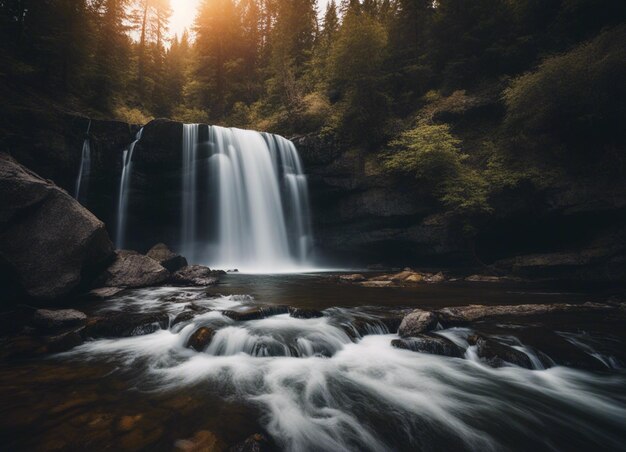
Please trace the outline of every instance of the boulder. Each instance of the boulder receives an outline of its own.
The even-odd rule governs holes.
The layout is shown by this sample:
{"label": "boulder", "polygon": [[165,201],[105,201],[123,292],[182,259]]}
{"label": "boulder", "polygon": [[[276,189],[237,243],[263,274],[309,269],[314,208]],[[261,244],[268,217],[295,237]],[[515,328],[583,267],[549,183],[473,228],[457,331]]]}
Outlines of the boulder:
{"label": "boulder", "polygon": [[404,317],[398,329],[398,334],[403,338],[417,336],[433,329],[437,325],[438,319],[434,313],[427,311],[416,309]]}
{"label": "boulder", "polygon": [[100,278],[101,285],[106,287],[127,288],[133,288],[154,286],[166,283],[170,277],[170,273],[156,261],[146,256],[138,254],[132,254],[124,252],[118,252],[117,257],[111,266],[107,268]]}
{"label": "boulder", "polygon": [[169,316],[164,313],[132,314],[121,312],[113,314],[89,319],[81,333],[84,338],[111,338],[136,336],[150,334],[158,330],[167,328],[169,324]]}
{"label": "boulder", "polygon": [[398,339],[392,340],[391,345],[394,347],[424,353],[453,357],[463,357],[463,350],[451,341],[443,337],[435,335],[418,335],[420,336],[403,339]]}
{"label": "boulder", "polygon": [[56,330],[69,328],[82,325],[86,322],[87,316],[82,312],[72,309],[55,310],[37,309],[34,314],[32,321],[35,326],[44,330]]}
{"label": "boulder", "polygon": [[509,363],[529,369],[533,368],[532,362],[526,354],[507,345],[501,343],[495,340],[480,334],[475,334],[467,338],[470,345],[476,345],[476,351],[478,356],[486,360],[489,365],[493,367],[501,367]]}
{"label": "boulder", "polygon": [[12,283],[28,296],[43,300],[55,300],[72,293],[80,284],[88,282],[109,262],[113,255],[113,247],[103,223],[64,191],[49,181],[45,180],[19,164],[8,155],[0,153],[0,241],[0,266],[14,276]]}
{"label": "boulder", "polygon": [[99,288],[90,290],[87,295],[92,298],[97,299],[106,299],[114,296],[120,293],[126,289],[119,287],[103,287]]}
{"label": "boulder", "polygon": [[203,351],[207,347],[211,341],[215,334],[215,330],[211,328],[205,327],[201,327],[192,334],[188,340],[186,346],[187,348],[191,348],[199,352]]}
{"label": "boulder", "polygon": [[289,307],[282,305],[270,305],[266,306],[256,307],[238,311],[232,310],[221,311],[223,315],[237,321],[257,320],[263,318],[275,315],[284,314],[289,312]]}
{"label": "boulder", "polygon": [[170,272],[174,272],[188,265],[187,260],[182,256],[173,252],[163,243],[159,243],[149,250],[146,255],[156,261]]}
{"label": "boulder", "polygon": [[289,307],[288,310],[290,316],[296,318],[300,318],[307,319],[323,317],[325,315],[321,311],[313,309],[305,309],[301,308]]}
{"label": "boulder", "polygon": [[177,324],[182,322],[186,322],[191,320],[195,317],[197,313],[191,310],[187,311],[184,311],[180,313],[172,320],[171,325],[172,327]]}
{"label": "boulder", "polygon": [[173,284],[180,285],[203,286],[212,286],[217,284],[219,280],[217,276],[219,273],[211,270],[211,269],[205,266],[197,265],[190,265],[182,268],[177,271],[171,276],[170,281]]}

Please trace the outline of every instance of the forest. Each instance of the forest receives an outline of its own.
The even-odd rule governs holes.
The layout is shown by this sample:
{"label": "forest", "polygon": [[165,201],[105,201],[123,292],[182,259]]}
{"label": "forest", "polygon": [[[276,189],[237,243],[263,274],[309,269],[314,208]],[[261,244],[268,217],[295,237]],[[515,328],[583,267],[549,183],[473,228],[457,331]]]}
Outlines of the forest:
{"label": "forest", "polygon": [[[66,110],[142,124],[155,117],[265,130],[289,136],[313,133],[334,137],[346,148],[357,147],[380,157],[380,169],[404,184],[425,186],[444,207],[469,216],[489,212],[491,194],[526,182],[541,187],[581,177],[612,180],[624,177],[624,144],[623,121],[626,111],[626,4],[619,0],[363,0],[330,1],[318,15],[316,0],[202,0],[193,27],[179,37],[167,31],[171,8],[167,0],[1,0],[0,5],[0,53],[5,106],[27,102],[50,104]],[[494,109],[476,124],[449,124],[445,116],[481,107]]]}

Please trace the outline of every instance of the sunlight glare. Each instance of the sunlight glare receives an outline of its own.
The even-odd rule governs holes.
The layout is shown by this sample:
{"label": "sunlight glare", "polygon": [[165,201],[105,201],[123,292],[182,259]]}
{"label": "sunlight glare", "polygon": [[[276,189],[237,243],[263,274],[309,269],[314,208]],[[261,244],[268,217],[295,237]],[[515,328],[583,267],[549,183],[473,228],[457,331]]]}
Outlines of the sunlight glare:
{"label": "sunlight glare", "polygon": [[175,35],[180,37],[186,29],[190,31],[193,27],[193,25],[200,0],[170,0],[173,13],[170,22],[170,32],[173,37]]}

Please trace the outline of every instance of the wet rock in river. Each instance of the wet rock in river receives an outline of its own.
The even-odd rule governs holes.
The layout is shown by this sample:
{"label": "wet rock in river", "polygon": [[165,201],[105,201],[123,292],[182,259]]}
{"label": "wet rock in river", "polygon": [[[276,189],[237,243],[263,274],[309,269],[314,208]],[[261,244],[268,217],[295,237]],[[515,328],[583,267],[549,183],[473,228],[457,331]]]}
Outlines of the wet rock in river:
{"label": "wet rock in river", "polygon": [[367,279],[361,274],[348,274],[346,275],[341,275],[339,278],[340,281],[349,282],[359,282],[364,281]]}
{"label": "wet rock in river", "polygon": [[296,318],[300,318],[307,319],[323,317],[325,315],[321,311],[313,309],[307,309],[301,308],[289,307],[288,310],[290,316]]}
{"label": "wet rock in river", "polygon": [[175,317],[171,323],[172,327],[179,323],[186,322],[192,320],[197,314],[196,312],[189,310],[191,311],[184,311],[180,313]]}
{"label": "wet rock in river", "polygon": [[175,446],[175,451],[180,452],[218,452],[226,450],[226,446],[221,439],[217,437],[214,433],[208,430],[202,430],[195,433],[193,437],[186,439],[176,441]]}
{"label": "wet rock in river", "polygon": [[150,249],[146,254],[149,257],[156,261],[170,272],[174,272],[188,265],[186,258],[173,252],[163,243],[159,243]]}
{"label": "wet rock in river", "polygon": [[120,293],[125,290],[125,288],[115,287],[103,287],[90,290],[87,295],[92,298],[97,299],[104,299],[112,297]]}
{"label": "wet rock in river", "polygon": [[420,334],[431,330],[436,327],[438,320],[437,316],[432,312],[416,309],[405,316],[400,325],[397,333],[403,338],[420,335]]}
{"label": "wet rock in river", "polygon": [[168,315],[164,313],[136,314],[124,313],[122,312],[89,319],[85,327],[82,331],[83,338],[105,338],[126,337],[150,334],[158,330],[167,328],[169,324],[169,319]]}
{"label": "wet rock in river", "polygon": [[170,280],[172,284],[180,285],[201,286],[211,286],[216,285],[219,281],[217,275],[220,275],[219,271],[212,271],[209,267],[198,265],[191,265],[182,268],[173,274]]}
{"label": "wet rock in river", "polygon": [[237,321],[241,321],[256,320],[275,315],[284,314],[289,312],[289,307],[282,305],[270,305],[258,307],[238,311],[232,310],[226,310],[222,311],[223,315]]}
{"label": "wet rock in river", "polygon": [[79,326],[85,323],[88,317],[82,312],[72,309],[53,310],[39,309],[34,312],[32,321],[35,326],[44,330],[56,330]]}
{"label": "wet rock in river", "polygon": [[392,340],[391,345],[394,347],[418,352],[445,356],[454,357],[462,357],[464,352],[462,349],[451,341],[443,337],[435,335],[418,335],[420,336],[403,339],[398,339]]}
{"label": "wet rock in river", "polygon": [[156,261],[146,256],[134,253],[118,251],[117,257],[113,263],[101,276],[99,282],[101,286],[108,287],[112,287],[137,288],[161,285],[169,279],[170,273]]}
{"label": "wet rock in river", "polygon": [[604,304],[587,302],[578,305],[558,303],[548,304],[498,305],[500,306],[476,305],[444,308],[436,311],[439,318],[445,325],[457,325],[485,319],[503,316],[525,316],[540,315],[557,312],[564,312],[575,311],[579,312],[611,309],[611,306]]}
{"label": "wet rock in river", "polygon": [[229,452],[270,452],[272,449],[269,441],[264,435],[257,433],[249,437],[244,441],[233,446],[228,449]]}
{"label": "wet rock in river", "polygon": [[215,330],[211,328],[205,327],[201,327],[192,334],[188,340],[186,347],[191,348],[199,352],[203,351],[210,343],[215,334]]}
{"label": "wet rock in river", "polygon": [[59,335],[53,336],[48,337],[45,339],[48,353],[59,353],[67,351],[77,346],[82,344],[84,341],[80,330],[77,330],[64,333]]}
{"label": "wet rock in river", "polygon": [[475,334],[468,337],[468,343],[476,346],[477,355],[485,360],[491,367],[501,367],[509,363],[529,369],[533,368],[530,358],[524,353],[511,347],[501,343],[491,338],[479,334]]}

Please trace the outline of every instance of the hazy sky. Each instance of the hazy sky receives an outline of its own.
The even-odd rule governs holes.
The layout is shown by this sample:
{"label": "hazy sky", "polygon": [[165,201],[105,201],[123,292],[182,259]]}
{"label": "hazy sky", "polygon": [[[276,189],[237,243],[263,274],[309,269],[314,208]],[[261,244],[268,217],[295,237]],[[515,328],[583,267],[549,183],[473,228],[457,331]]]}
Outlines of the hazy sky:
{"label": "hazy sky", "polygon": [[[193,25],[197,8],[201,0],[170,0],[173,11],[173,13],[170,24],[170,32],[179,36],[182,34],[185,29],[190,29]],[[322,15],[329,0],[318,0],[318,12]]]}

